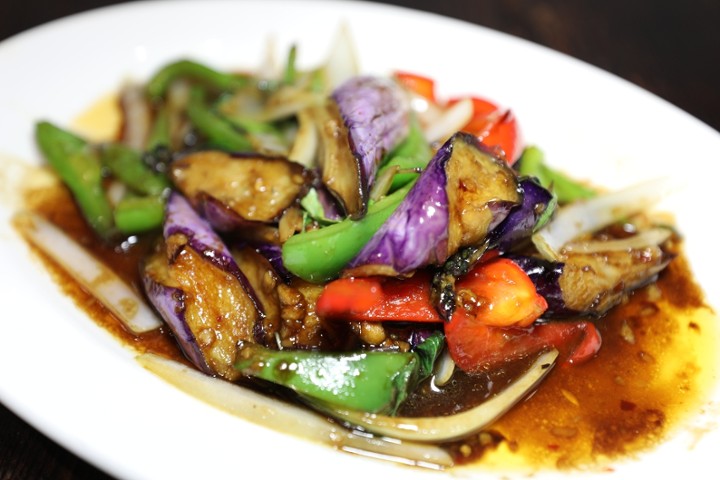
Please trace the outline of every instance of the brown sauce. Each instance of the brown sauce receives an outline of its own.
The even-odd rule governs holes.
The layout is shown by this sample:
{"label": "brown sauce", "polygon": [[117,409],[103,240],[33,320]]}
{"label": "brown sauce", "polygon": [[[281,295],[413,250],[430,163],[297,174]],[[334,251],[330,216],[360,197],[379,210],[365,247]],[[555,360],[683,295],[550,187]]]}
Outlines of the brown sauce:
{"label": "brown sauce", "polygon": [[[567,469],[604,465],[607,461],[628,457],[649,449],[667,437],[700,409],[715,377],[717,361],[715,347],[718,338],[717,317],[704,301],[702,292],[695,283],[684,256],[680,254],[660,276],[657,283],[636,291],[630,298],[596,323],[602,335],[603,345],[597,357],[585,364],[574,366],[556,366],[534,394],[495,423],[490,430],[463,441],[445,445],[458,463],[500,468]],[[154,238],[145,237],[123,247],[97,244],[63,188],[32,191],[27,197],[28,206],[44,215],[114,268],[127,282],[140,292],[138,264],[151,247]],[[170,334],[163,330],[138,337],[128,333],[116,319],[49,259],[44,259],[57,284],[94,320],[124,344],[141,352],[155,352],[184,361]],[[487,382],[502,383],[512,376],[512,372],[495,377],[457,379],[456,391],[449,401],[454,405],[474,401],[466,395],[487,396]]]}
{"label": "brown sauce", "polygon": [[[137,292],[143,295],[140,279],[139,264],[152,247],[154,241],[153,237],[140,237],[120,245],[103,244],[97,241],[91,229],[81,217],[67,190],[59,185],[53,187],[28,190],[24,195],[25,207],[41,214],[50,221],[61,228],[72,238],[109,266],[129,285]],[[164,329],[137,336],[127,330],[119,320],[57,264],[38,249],[34,249],[36,254],[46,265],[54,280],[67,295],[97,323],[119,340],[122,344],[143,352],[157,352],[179,360],[184,359],[175,342]]]}
{"label": "brown sauce", "polygon": [[694,283],[685,259],[681,256],[675,259],[654,285],[639,290],[625,303],[597,322],[604,343],[596,359],[581,365],[556,367],[533,396],[497,422],[494,429],[514,451],[515,455],[541,466],[567,468],[580,466],[633,454],[650,448],[666,438],[700,407],[715,376],[717,333],[717,317],[703,302],[701,292]]}

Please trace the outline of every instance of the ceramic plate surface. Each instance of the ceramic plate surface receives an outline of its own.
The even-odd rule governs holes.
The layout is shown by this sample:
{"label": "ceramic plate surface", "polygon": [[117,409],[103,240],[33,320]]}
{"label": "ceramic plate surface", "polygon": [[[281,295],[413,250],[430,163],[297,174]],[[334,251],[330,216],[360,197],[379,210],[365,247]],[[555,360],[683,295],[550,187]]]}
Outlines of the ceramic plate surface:
{"label": "ceramic plate surface", "polygon": [[[160,66],[177,58],[193,58],[219,68],[255,68],[263,57],[268,38],[273,37],[280,56],[293,43],[298,43],[301,67],[321,64],[340,23],[347,22],[357,46],[363,72],[385,74],[397,68],[434,76],[442,96],[477,93],[512,107],[522,127],[525,140],[541,147],[551,163],[579,177],[613,189],[655,176],[673,175],[689,186],[660,207],[673,213],[686,239],[691,265],[711,304],[718,308],[720,284],[717,280],[717,244],[712,229],[720,165],[720,134],[694,118],[650,94],[600,70],[536,45],[466,23],[403,9],[355,2],[198,2],[134,3],[88,12],[36,28],[0,43],[0,180],[0,289],[3,299],[0,341],[0,400],[57,442],[112,474],[125,478],[243,478],[250,470],[267,472],[274,478],[293,478],[299,473],[317,478],[445,478],[449,474],[414,469],[352,455],[295,439],[230,416],[176,390],[139,366],[129,351],[77,309],[69,298],[64,296],[8,224],[15,205],[10,190],[25,165],[40,163],[32,136],[35,121],[45,118],[64,126],[95,101],[118,88],[127,79],[144,80]],[[716,425],[719,419],[718,394],[686,431],[635,461],[620,464],[601,478],[649,478],[655,471],[668,475],[717,471],[720,432],[715,429],[697,438],[691,430]],[[496,477],[475,469],[456,472],[458,476]]]}

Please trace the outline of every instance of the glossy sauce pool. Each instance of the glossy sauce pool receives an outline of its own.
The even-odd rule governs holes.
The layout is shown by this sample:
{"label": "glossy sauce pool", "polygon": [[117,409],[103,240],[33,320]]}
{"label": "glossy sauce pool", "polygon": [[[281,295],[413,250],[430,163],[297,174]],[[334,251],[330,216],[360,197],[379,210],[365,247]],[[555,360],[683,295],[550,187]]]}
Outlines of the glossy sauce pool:
{"label": "glossy sauce pool", "polygon": [[493,429],[503,442],[511,457],[534,466],[567,468],[606,462],[647,450],[663,440],[700,408],[716,378],[717,316],[703,304],[702,295],[694,283],[684,257],[680,256],[673,261],[655,284],[635,292],[627,302],[617,307],[596,323],[604,341],[597,358],[581,365],[556,367],[532,397],[499,420]]}
{"label": "glossy sauce pool", "polygon": [[[718,328],[716,315],[706,304],[699,288],[695,284],[684,257],[681,253],[660,276],[657,283],[636,291],[629,299],[596,323],[603,339],[603,345],[597,357],[582,365],[555,367],[534,394],[505,415],[487,431],[460,442],[445,445],[459,464],[506,469],[543,469],[605,468],[609,461],[628,457],[649,449],[669,436],[701,408],[716,377]],[[123,245],[111,247],[98,245],[63,188],[45,188],[27,195],[28,207],[40,212],[105,261],[139,292],[139,264],[152,244],[152,238],[139,238]],[[58,284],[90,317],[124,344],[140,352],[156,352],[181,361],[185,361],[171,336],[163,330],[137,337],[128,333],[112,315],[51,261],[43,259]],[[452,401],[473,403],[471,397]]]}

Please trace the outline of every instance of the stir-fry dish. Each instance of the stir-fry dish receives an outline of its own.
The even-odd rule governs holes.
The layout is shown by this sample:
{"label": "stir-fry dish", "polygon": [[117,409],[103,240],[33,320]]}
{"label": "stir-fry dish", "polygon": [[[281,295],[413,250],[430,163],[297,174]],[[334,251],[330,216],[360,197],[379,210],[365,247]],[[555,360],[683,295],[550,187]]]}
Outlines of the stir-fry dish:
{"label": "stir-fry dish", "polygon": [[[24,212],[25,233],[119,319],[136,342],[154,334],[170,340],[180,355],[145,353],[138,358],[145,366],[207,396],[251,395],[243,400],[291,409],[278,428],[303,417],[307,436],[332,437],[353,451],[365,451],[419,465],[445,467],[478,457],[486,444],[497,443],[492,426],[561,369],[569,375],[596,360],[604,348],[603,323],[640,288],[647,290],[679,256],[679,236],[672,226],[648,213],[673,187],[667,180],[654,180],[618,191],[608,191],[554,169],[539,147],[522,143],[521,120],[511,110],[479,96],[439,98],[432,78],[401,70],[373,76],[360,72],[346,45],[337,45],[335,55],[317,69],[299,69],[294,46],[279,71],[225,72],[188,59],[167,64],[145,83],[125,85],[119,96],[123,118],[117,137],[98,143],[55,123],[40,120],[36,126],[37,146],[90,232],[78,241],[43,215]],[[87,250],[102,251],[133,265],[123,273]]]}

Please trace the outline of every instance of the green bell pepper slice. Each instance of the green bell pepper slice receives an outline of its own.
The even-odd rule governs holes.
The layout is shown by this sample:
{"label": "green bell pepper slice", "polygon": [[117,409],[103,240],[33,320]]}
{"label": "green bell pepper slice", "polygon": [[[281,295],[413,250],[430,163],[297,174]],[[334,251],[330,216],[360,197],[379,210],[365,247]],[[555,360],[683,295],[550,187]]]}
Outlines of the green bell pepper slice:
{"label": "green bell pepper slice", "polygon": [[343,353],[332,353],[304,350],[272,350],[257,344],[242,344],[234,367],[244,375],[258,378],[278,384],[293,390],[310,403],[318,402],[337,408],[344,408],[371,413],[394,414],[402,403],[417,385],[431,374],[433,364],[444,344],[442,333],[434,333],[413,351],[397,352],[375,350]]}
{"label": "green bell pepper slice", "polygon": [[113,211],[102,184],[103,179],[101,162],[96,151],[83,139],[46,121],[37,122],[35,133],[37,143],[46,160],[64,183],[70,190],[83,216],[96,233],[106,239],[113,235],[114,229]]}
{"label": "green bell pepper slice", "polygon": [[163,193],[166,189],[170,188],[170,181],[163,175],[158,174],[143,162],[142,154],[134,149],[118,143],[112,143],[103,146],[100,148],[102,165],[109,169],[112,175],[132,189],[140,194],[157,196]]}
{"label": "green bell pepper slice", "polygon": [[291,237],[282,245],[282,257],[284,266],[295,275],[312,283],[321,283],[337,277],[342,269],[364,246],[404,199],[414,182],[414,180],[400,189],[370,205],[366,216],[358,220],[346,219],[334,224],[315,230],[304,232]]}
{"label": "green bell pepper slice", "polygon": [[536,147],[530,146],[524,150],[518,162],[519,167],[518,170],[521,175],[533,176],[537,178],[542,186],[551,190],[561,204],[573,202],[577,200],[592,198],[596,196],[598,192],[594,189],[575,180],[558,170],[552,168],[546,164],[543,152]]}
{"label": "green bell pepper slice", "polygon": [[218,71],[207,66],[191,60],[181,60],[166,65],[156,73],[149,81],[146,86],[147,93],[151,98],[164,96],[170,85],[176,80],[180,78],[186,78],[200,83],[208,87],[223,91],[231,91],[248,85],[248,78],[230,73]]}

